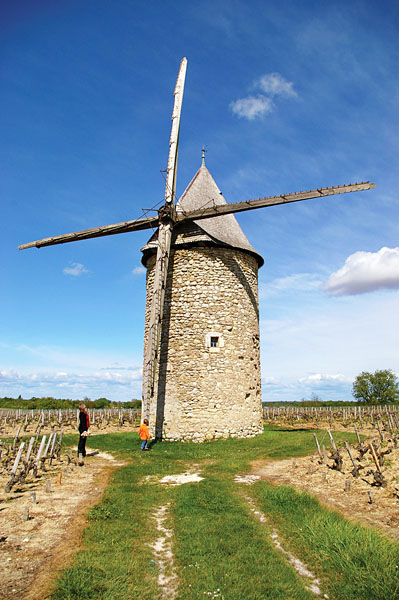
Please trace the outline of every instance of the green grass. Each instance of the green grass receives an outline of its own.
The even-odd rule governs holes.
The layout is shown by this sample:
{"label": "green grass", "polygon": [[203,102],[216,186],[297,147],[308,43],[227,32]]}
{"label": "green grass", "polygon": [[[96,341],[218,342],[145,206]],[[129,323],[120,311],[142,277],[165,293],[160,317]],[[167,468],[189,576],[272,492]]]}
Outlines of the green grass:
{"label": "green grass", "polygon": [[180,585],[178,598],[190,600],[208,597],[208,593],[231,600],[254,599],[286,600],[287,598],[309,600],[313,597],[304,587],[302,583],[280,553],[275,551],[264,527],[250,514],[244,500],[235,493],[233,483],[211,475],[199,485],[185,485],[177,488],[174,516],[175,524],[174,529],[175,541],[174,545],[175,559],[179,566]]}
{"label": "green grass", "polygon": [[77,554],[75,564],[65,571],[59,581],[58,588],[53,598],[68,600],[101,599],[106,600],[134,598],[141,598],[148,600],[158,597],[158,589],[154,573],[152,550],[145,544],[156,536],[155,523],[149,518],[155,506],[163,502],[166,490],[161,490],[156,486],[145,487],[137,485],[152,468],[144,460],[141,464],[131,465],[118,470],[114,475],[101,503],[91,509],[88,516],[89,524],[84,533],[82,550]]}
{"label": "green grass", "polygon": [[[52,600],[90,600],[133,599],[154,600],[161,597],[157,582],[158,568],[149,545],[159,536],[152,516],[157,508],[168,503],[170,509],[168,527],[173,528],[173,554],[179,582],[177,600],[196,600],[214,598],[229,600],[306,600],[313,597],[306,588],[309,582],[301,580],[282,554],[273,545],[270,539],[271,525],[278,530],[284,545],[316,572],[332,600],[398,599],[396,566],[399,562],[399,546],[371,530],[351,524],[341,517],[325,509],[314,499],[286,487],[273,487],[262,481],[249,488],[234,482],[234,475],[249,471],[249,461],[258,458],[285,458],[304,455],[315,451],[313,432],[308,430],[294,431],[269,425],[261,437],[241,440],[220,440],[208,443],[156,443],[148,453],[140,453],[137,433],[90,436],[88,445],[130,460],[129,464],[115,472],[101,502],[90,510],[82,548],[77,554],[75,562],[59,578]],[[148,474],[156,477],[183,472],[195,462],[204,477],[203,481],[176,487],[163,487],[158,484],[140,485]],[[243,493],[252,496],[271,524],[261,524],[251,512]],[[347,433],[333,435],[338,443],[355,440]],[[76,444],[76,436],[67,436],[66,443]]]}
{"label": "green grass", "polygon": [[372,529],[344,520],[339,514],[322,507],[317,500],[305,493],[300,493],[289,487],[283,486],[271,486],[264,482],[255,483],[251,490],[263,511],[285,539],[284,545],[305,560],[320,576],[329,595],[336,600],[385,600],[399,597],[399,545],[388,540]]}

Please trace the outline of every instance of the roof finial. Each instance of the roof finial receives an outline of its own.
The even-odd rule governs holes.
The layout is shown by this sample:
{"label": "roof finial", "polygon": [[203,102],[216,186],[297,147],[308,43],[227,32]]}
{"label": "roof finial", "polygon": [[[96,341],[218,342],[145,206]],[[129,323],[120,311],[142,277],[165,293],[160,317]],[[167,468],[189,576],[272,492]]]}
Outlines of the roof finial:
{"label": "roof finial", "polygon": [[207,151],[205,146],[203,146],[202,149],[202,166],[205,166],[205,154]]}

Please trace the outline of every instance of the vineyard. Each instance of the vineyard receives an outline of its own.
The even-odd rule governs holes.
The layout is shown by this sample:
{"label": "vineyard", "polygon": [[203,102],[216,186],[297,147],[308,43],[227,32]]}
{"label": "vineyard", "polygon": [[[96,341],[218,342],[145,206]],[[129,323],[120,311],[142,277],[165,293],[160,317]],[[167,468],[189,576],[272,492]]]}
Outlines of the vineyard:
{"label": "vineyard", "polygon": [[[381,405],[379,406],[327,407],[310,407],[298,406],[276,407],[263,406],[263,413],[264,422],[270,424],[286,425],[298,427],[303,426],[310,428],[323,428],[327,425],[330,429],[355,428],[370,432],[376,430],[381,422],[386,422],[388,429],[393,430],[399,428],[399,405]],[[37,410],[33,409],[0,409],[0,436],[6,437],[17,434],[21,435],[47,433],[56,428],[72,433],[76,432],[79,410],[70,408],[62,409]],[[140,410],[123,408],[111,408],[101,409],[88,409],[92,433],[106,433],[115,430],[130,430],[138,426],[140,421]]]}
{"label": "vineyard", "polygon": [[[0,483],[5,479],[4,492],[8,493],[18,484],[23,484],[28,478],[37,479],[52,471],[56,471],[67,459],[67,467],[73,461],[71,449],[63,460],[61,456],[62,442],[64,433],[76,433],[80,411],[71,409],[30,411],[18,410],[0,410],[0,435],[6,438],[12,437],[12,441],[0,441]],[[140,412],[129,409],[91,409],[89,413],[92,433],[109,433],[123,430],[127,431],[136,430],[140,420]],[[58,477],[62,477],[61,470]]]}
{"label": "vineyard", "polygon": [[[2,583],[0,598],[14,598],[17,591],[24,590],[27,598],[33,581],[39,583],[47,578],[60,559],[68,550],[59,544],[67,532],[74,532],[73,520],[74,514],[78,509],[78,522],[85,522],[85,507],[100,499],[108,480],[109,475],[118,464],[112,455],[89,450],[87,463],[84,469],[79,468],[76,453],[70,446],[71,439],[76,439],[78,412],[75,408],[62,410],[2,410],[0,420],[0,509],[4,518],[0,533],[0,545],[3,555],[0,571]],[[137,411],[129,410],[98,409],[90,411],[91,431],[100,434],[116,431],[136,431],[139,418]],[[43,597],[37,590],[31,597],[36,598]],[[73,545],[69,552],[75,551]],[[68,445],[63,443],[68,438]]]}
{"label": "vineyard", "polygon": [[[370,486],[387,488],[388,483],[383,473],[385,457],[391,455],[391,463],[396,463],[395,457],[399,439],[399,411],[398,407],[379,406],[338,408],[331,407],[285,407],[275,408],[263,407],[264,423],[293,428],[321,429],[328,432],[327,446],[320,443],[315,432],[314,436],[318,457],[318,464],[343,474],[347,473],[351,478],[366,481]],[[15,485],[24,483],[26,479],[40,477],[50,470],[57,470],[64,459],[60,458],[64,433],[76,433],[80,411],[73,409],[39,410],[9,409],[0,411],[0,435],[10,441],[0,442],[0,480],[7,479],[4,489],[8,494]],[[132,409],[90,409],[89,413],[91,434],[96,434],[129,431],[136,431],[140,423],[140,412]],[[335,430],[356,432],[357,444],[351,449],[346,441],[343,449],[337,448],[332,433]],[[71,450],[64,458],[67,462],[67,468],[73,459]],[[349,490],[351,480],[347,478],[345,486]],[[367,442],[363,444],[360,434],[366,438]],[[397,491],[395,486],[391,491],[396,496]],[[371,502],[372,494],[370,490],[369,497]]]}
{"label": "vineyard", "polygon": [[[347,407],[343,408],[329,407],[298,407],[264,408],[264,418],[266,423],[294,429],[316,429],[321,431],[313,433],[314,441],[314,454],[309,457],[275,462],[255,467],[255,471],[267,479],[279,484],[290,484],[315,495],[326,504],[340,510],[346,516],[380,527],[391,537],[399,539],[398,527],[399,521],[399,413],[398,406],[386,406]],[[354,433],[358,442],[350,444],[345,440],[341,447],[334,442],[334,431]]]}
{"label": "vineyard", "polygon": [[[31,434],[37,437],[42,433],[50,433],[56,429],[62,430],[66,433],[76,433],[79,421],[79,409],[71,409],[27,410],[21,409],[0,409],[0,437],[16,436],[17,438]],[[93,433],[109,433],[116,430],[130,430],[136,428],[140,421],[140,411],[132,409],[110,409],[88,409],[90,420],[90,428]]]}
{"label": "vineyard", "polygon": [[[69,409],[40,411],[2,410],[0,421],[0,434],[3,438],[0,442],[0,485],[7,499],[12,499],[12,492],[17,489],[16,496],[30,494],[30,503],[25,505],[23,518],[28,521],[30,517],[30,504],[36,505],[36,490],[45,488],[46,493],[50,493],[54,484],[60,486],[63,478],[72,472],[77,463],[71,448],[63,451],[63,439],[65,433],[76,433],[80,411]],[[95,409],[90,411],[91,431],[95,434],[137,430],[140,414],[134,410]]]}
{"label": "vineyard", "polygon": [[367,406],[339,407],[305,407],[301,406],[295,407],[290,406],[276,408],[267,406],[263,408],[263,416],[265,423],[276,424],[284,426],[288,425],[297,427],[304,426],[310,428],[321,428],[340,429],[357,428],[371,434],[384,424],[390,432],[399,431],[399,406],[395,405],[389,405]]}

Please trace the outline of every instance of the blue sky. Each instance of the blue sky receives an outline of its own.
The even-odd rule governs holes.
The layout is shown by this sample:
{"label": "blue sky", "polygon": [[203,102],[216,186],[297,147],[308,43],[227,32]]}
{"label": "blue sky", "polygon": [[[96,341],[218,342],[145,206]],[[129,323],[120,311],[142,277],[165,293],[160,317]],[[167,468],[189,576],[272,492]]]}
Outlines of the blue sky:
{"label": "blue sky", "polygon": [[376,182],[376,190],[248,212],[237,217],[250,242],[266,260],[259,274],[263,400],[297,400],[315,393],[327,400],[350,400],[352,379],[361,371],[389,368],[398,373],[399,288],[398,119],[398,62],[399,5],[394,1],[249,1],[155,2],[88,0],[36,1],[0,4],[0,139],[2,222],[0,245],[0,396],[107,397],[115,401],[140,398],[145,295],[145,283],[140,250],[150,235],[145,231],[35,250],[17,251],[17,245],[49,236],[135,218],[163,200],[174,83],[182,56],[189,58],[182,115],[177,190],[179,196],[200,166],[202,145],[207,147],[206,164],[228,202],[366,180]]}

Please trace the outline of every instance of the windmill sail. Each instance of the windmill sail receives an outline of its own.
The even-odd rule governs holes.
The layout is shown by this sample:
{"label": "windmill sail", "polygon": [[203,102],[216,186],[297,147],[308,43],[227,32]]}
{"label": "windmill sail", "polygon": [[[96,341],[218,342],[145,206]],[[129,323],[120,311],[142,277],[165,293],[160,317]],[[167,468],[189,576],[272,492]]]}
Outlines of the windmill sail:
{"label": "windmill sail", "polygon": [[142,410],[143,416],[148,416],[150,398],[154,393],[154,387],[158,358],[158,350],[162,325],[163,309],[171,242],[171,237],[175,211],[174,206],[180,122],[181,111],[187,63],[187,58],[182,58],[174,93],[174,105],[172,115],[172,125],[170,138],[165,195],[165,205],[159,224],[157,255],[151,304],[147,345],[144,361],[143,384],[143,406]]}
{"label": "windmill sail", "polygon": [[361,182],[359,183],[323,188],[313,190],[263,198],[227,204],[222,204],[210,201],[211,206],[205,205],[201,208],[194,211],[187,212],[183,212],[177,216],[177,222],[183,221],[187,219],[194,220],[198,220],[213,217],[256,209],[265,207],[278,205],[310,199],[324,197],[352,192],[369,190],[375,188],[375,184],[370,182]]}
{"label": "windmill sail", "polygon": [[54,245],[100,237],[141,230],[150,229],[158,226],[159,220],[158,216],[154,216],[103,226],[93,228],[71,233],[63,234],[35,241],[18,246],[19,250],[22,250],[35,247],[37,248]]}

